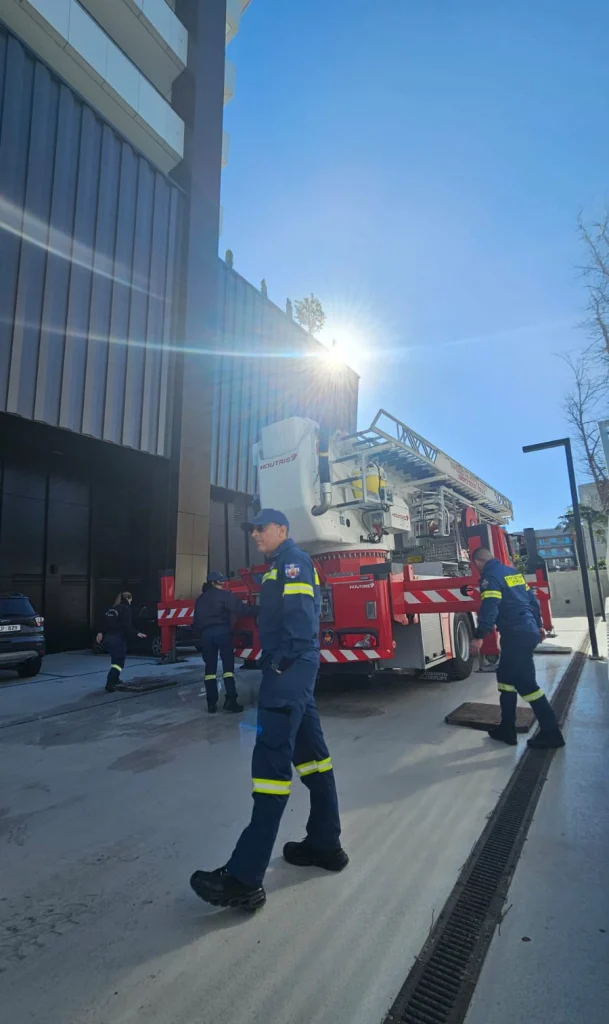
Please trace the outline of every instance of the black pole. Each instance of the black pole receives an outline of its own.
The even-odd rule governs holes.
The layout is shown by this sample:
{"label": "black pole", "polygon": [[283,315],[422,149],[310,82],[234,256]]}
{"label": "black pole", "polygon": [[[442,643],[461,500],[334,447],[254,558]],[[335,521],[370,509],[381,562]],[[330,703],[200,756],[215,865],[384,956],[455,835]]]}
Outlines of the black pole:
{"label": "black pole", "polygon": [[564,443],[572,502],[573,514],[576,537],[576,544],[579,561],[587,615],[592,657],[598,658],[599,654],[594,613],[592,603],[589,581],[583,533],[572,453],[570,439],[566,438]]}
{"label": "black pole", "polygon": [[587,520],[591,544],[591,548],[599,598],[602,620],[606,621],[604,602],[596,549],[593,527],[592,522],[592,517],[590,513],[584,513],[586,520]]}
{"label": "black pole", "polygon": [[571,447],[570,438],[563,438],[555,440],[532,445],[522,446],[525,453],[564,446],[565,451],[571,495],[576,539],[576,548],[579,561],[588,625],[591,649],[593,658],[599,658],[599,652],[596,631],[596,627],[592,603],[586,559],[582,525],[577,490]]}

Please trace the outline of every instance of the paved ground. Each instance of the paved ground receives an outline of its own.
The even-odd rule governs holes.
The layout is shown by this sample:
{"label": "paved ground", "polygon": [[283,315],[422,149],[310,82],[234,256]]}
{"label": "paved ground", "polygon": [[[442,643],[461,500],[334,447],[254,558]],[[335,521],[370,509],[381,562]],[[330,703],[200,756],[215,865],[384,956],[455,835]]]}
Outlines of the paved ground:
{"label": "paved ground", "polygon": [[[377,1024],[386,1012],[522,750],[495,747],[483,734],[444,725],[444,715],[465,699],[495,700],[494,676],[477,674],[464,683],[347,682],[319,689],[319,702],[337,774],[350,867],[339,876],[292,868],[276,857],[267,876],[268,905],[254,917],[208,908],[189,892],[188,877],[194,867],[215,867],[226,859],[250,811],[249,759],[254,736],[256,673],[240,673],[239,684],[248,709],[244,717],[207,716],[199,683],[188,682],[200,661],[171,671],[180,676],[177,687],[141,696],[103,694],[105,667],[85,656],[68,655],[61,664],[48,659],[44,670],[57,670],[37,682],[0,687],[0,855],[1,859],[0,946],[4,1017],[13,1024],[36,1020],[36,1024],[290,1024]],[[280,841],[302,837],[307,791],[297,786],[281,826]],[[550,655],[538,657],[540,681],[550,693],[569,659]],[[572,620],[557,642],[580,642],[582,621]],[[151,674],[151,664],[132,664],[131,674]]]}
{"label": "paved ground", "polygon": [[[609,1018],[609,888],[607,873],[609,853],[609,774],[607,770],[607,737],[609,733],[609,692],[606,662],[586,664],[566,726],[567,749],[555,758],[508,895],[509,910],[491,945],[466,1024],[513,1024],[524,1020],[531,1024],[571,1024],[580,1019],[587,1024],[605,1024]],[[601,650],[606,656],[606,633],[598,631]]]}

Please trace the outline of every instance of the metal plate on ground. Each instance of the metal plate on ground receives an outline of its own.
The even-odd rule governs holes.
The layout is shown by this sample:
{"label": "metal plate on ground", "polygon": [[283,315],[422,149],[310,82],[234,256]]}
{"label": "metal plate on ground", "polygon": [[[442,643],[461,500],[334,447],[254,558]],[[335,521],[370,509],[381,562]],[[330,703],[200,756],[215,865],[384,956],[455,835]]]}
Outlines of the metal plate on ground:
{"label": "metal plate on ground", "polygon": [[187,671],[179,671],[175,674],[170,676],[139,676],[127,681],[118,683],[116,689],[119,691],[129,693],[143,693],[175,686],[179,684],[200,683],[202,674],[200,669]]}
{"label": "metal plate on ground", "polygon": [[[444,718],[447,724],[464,726],[483,731],[498,725],[500,721],[500,708],[498,704],[490,704],[471,702],[465,702]],[[517,707],[516,716],[516,730],[520,733],[528,733],[535,720],[534,714],[530,708]]]}

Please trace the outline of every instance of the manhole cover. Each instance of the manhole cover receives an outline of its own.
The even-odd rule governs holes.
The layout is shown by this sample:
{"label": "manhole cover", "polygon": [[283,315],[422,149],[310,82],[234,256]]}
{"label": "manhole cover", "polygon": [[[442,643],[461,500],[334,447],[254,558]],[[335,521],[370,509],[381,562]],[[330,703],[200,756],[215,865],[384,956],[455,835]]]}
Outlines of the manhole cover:
{"label": "manhole cover", "polygon": [[[445,717],[447,724],[464,726],[483,731],[498,725],[500,721],[500,708],[498,704],[490,704],[471,702],[466,702]],[[518,707],[516,714],[516,732],[525,733],[529,731],[535,720],[534,714],[531,709]]]}

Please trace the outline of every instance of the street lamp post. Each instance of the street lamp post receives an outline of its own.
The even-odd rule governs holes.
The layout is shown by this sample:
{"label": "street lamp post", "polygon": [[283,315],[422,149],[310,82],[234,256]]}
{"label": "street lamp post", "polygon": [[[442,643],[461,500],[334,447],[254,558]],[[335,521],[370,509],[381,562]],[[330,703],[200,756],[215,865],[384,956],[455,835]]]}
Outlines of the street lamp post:
{"label": "street lamp post", "polygon": [[560,447],[565,448],[565,453],[571,494],[576,540],[576,545],[582,581],[592,656],[594,659],[599,657],[598,643],[587,568],[583,533],[570,439],[563,438],[555,440],[531,445],[523,446],[522,451],[526,453]]}

